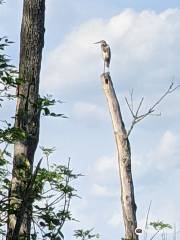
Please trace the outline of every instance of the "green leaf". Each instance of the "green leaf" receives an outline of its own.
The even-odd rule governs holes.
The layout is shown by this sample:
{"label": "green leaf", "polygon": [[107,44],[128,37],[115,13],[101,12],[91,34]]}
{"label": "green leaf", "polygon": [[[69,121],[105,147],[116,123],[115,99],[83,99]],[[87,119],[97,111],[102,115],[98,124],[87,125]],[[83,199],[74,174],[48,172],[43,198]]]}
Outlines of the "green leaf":
{"label": "green leaf", "polygon": [[151,226],[156,230],[171,229],[172,229],[172,226],[169,224],[165,223],[161,221],[157,221],[155,222],[151,222],[150,225]]}

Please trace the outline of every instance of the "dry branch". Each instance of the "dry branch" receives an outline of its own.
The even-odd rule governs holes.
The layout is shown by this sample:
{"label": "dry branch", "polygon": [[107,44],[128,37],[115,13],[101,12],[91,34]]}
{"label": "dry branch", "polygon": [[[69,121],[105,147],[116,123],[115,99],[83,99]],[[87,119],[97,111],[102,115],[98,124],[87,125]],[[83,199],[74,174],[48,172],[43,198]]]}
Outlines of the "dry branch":
{"label": "dry branch", "polygon": [[163,101],[165,97],[173,92],[178,88],[180,87],[180,85],[178,85],[174,87],[174,83],[173,80],[168,88],[158,100],[144,113],[143,114],[139,114],[141,108],[144,100],[144,98],[142,97],[137,107],[136,111],[134,111],[133,105],[133,90],[130,94],[130,99],[131,103],[125,96],[125,100],[129,110],[131,114],[133,119],[132,120],[130,127],[127,133],[127,136],[129,136],[135,125],[142,120],[148,116],[152,115],[155,116],[159,116],[162,114],[160,113],[154,113],[157,106]]}

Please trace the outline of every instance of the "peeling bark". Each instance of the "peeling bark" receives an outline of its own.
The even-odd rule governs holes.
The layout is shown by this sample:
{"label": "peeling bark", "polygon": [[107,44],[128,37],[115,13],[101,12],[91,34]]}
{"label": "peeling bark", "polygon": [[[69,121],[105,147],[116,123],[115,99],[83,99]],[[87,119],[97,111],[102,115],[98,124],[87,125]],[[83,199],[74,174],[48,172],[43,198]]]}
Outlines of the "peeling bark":
{"label": "peeling bark", "polygon": [[132,240],[137,240],[138,236],[134,233],[137,226],[136,213],[136,207],[134,193],[134,189],[132,176],[131,165],[131,152],[130,145],[125,127],[122,117],[120,108],[119,104],[113,85],[111,78],[109,73],[105,73],[101,75],[101,79],[104,92],[107,100],[110,113],[112,121],[115,137],[117,147],[118,155],[118,159],[119,171],[121,186],[121,201],[123,213],[123,217],[125,229],[125,239]]}
{"label": "peeling bark", "polygon": [[30,239],[31,220],[32,208],[32,202],[30,201],[26,205],[26,209],[20,229],[16,236],[12,236],[17,222],[18,210],[21,206],[29,179],[32,175],[34,157],[39,139],[40,115],[40,111],[37,107],[37,102],[39,95],[39,81],[42,55],[42,51],[44,44],[44,29],[45,7],[45,0],[24,0],[22,24],[21,26],[20,49],[19,78],[24,80],[24,83],[18,87],[17,92],[18,97],[17,101],[16,110],[15,127],[19,128],[27,133],[27,138],[23,141],[17,141],[14,146],[13,170],[12,173],[12,184],[9,195],[10,208],[17,210],[13,213],[9,211],[8,222],[8,227],[7,240],[18,239],[19,236],[24,236],[24,239]]}

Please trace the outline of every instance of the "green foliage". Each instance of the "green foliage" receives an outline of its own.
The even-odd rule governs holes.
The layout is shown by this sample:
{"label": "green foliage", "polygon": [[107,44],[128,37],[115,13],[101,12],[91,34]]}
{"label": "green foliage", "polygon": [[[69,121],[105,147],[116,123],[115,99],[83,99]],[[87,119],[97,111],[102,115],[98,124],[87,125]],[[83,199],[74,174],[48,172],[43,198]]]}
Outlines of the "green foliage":
{"label": "green foliage", "polygon": [[74,238],[75,237],[77,239],[86,240],[90,239],[94,239],[95,240],[100,239],[100,238],[99,234],[96,234],[92,233],[93,229],[88,230],[78,229],[80,230],[75,230]]}
{"label": "green foliage", "polygon": [[[0,39],[0,102],[3,102],[5,98],[11,99],[15,99],[13,98],[17,96],[11,92],[9,91],[13,88],[15,88],[23,82],[22,80],[18,78],[18,73],[16,69],[13,65],[9,64],[10,60],[6,54],[4,54],[4,51],[7,46],[12,43],[12,42],[7,39],[9,38],[3,37],[1,38]],[[0,106],[2,106],[1,104]]]}
{"label": "green foliage", "polygon": [[53,153],[56,149],[54,147],[50,148],[46,148],[42,146],[40,148],[43,152],[43,153],[46,157],[46,158],[50,157],[48,156]]}
{"label": "green foliage", "polygon": [[9,163],[7,160],[7,157],[10,157],[10,153],[5,149],[7,149],[7,145],[6,144],[3,150],[0,150],[0,236],[5,236],[6,232],[4,228],[6,224],[7,219],[8,203],[8,193],[10,185],[10,181],[9,178],[10,174],[7,167]]}
{"label": "green foliage", "polygon": [[47,116],[58,117],[66,118],[67,117],[63,114],[58,114],[50,111],[50,107],[51,107],[57,104],[58,103],[63,103],[60,101],[56,101],[58,100],[53,99],[52,95],[47,95],[43,97],[39,97],[35,105],[36,108],[40,110],[43,116]]}
{"label": "green foliage", "polygon": [[166,229],[172,229],[172,226],[169,224],[165,223],[161,221],[157,221],[155,222],[151,222],[150,225],[151,226],[156,230],[158,231]]}
{"label": "green foliage", "polygon": [[[15,99],[17,95],[13,93],[17,87],[23,83],[23,81],[22,80],[18,78],[18,74],[14,66],[10,64],[9,65],[10,60],[6,54],[4,54],[4,51],[7,46],[12,43],[12,42],[7,39],[9,38],[4,37],[0,38],[0,107],[2,107],[2,103],[3,103],[5,99]],[[0,143],[5,143],[3,142],[9,143],[13,143],[18,140],[24,140],[26,137],[26,133],[20,129],[18,128],[12,127],[11,124],[6,121],[1,121],[4,125],[3,124],[0,128]]]}
{"label": "green foliage", "polygon": [[[70,161],[67,166],[54,164],[47,169],[42,167],[38,172],[33,188],[31,196],[34,202],[33,207],[33,220],[34,226],[32,236],[33,234],[33,240],[41,234],[42,238],[51,239],[57,240],[64,239],[62,228],[65,222],[69,220],[75,220],[72,216],[69,209],[71,200],[73,197],[77,197],[76,190],[72,187],[71,182],[81,176],[81,174],[74,174],[72,169],[70,169]],[[47,159],[54,150],[54,148],[47,148],[41,147]]]}
{"label": "green foliage", "polygon": [[[39,239],[59,240],[64,239],[62,228],[66,221],[75,220],[72,216],[70,210],[70,203],[72,198],[77,196],[76,191],[72,185],[72,181],[78,178],[82,174],[75,174],[71,168],[70,170],[70,161],[67,166],[61,165],[57,165],[53,164],[48,170],[45,168],[40,168],[37,173],[36,177],[34,179],[30,178],[26,183],[27,184],[26,188],[28,189],[28,201],[31,201],[33,203],[33,207],[32,222],[33,222],[31,234],[32,239]],[[1,236],[6,235],[4,228],[7,222],[7,213],[11,211],[13,213],[17,214],[21,207],[21,203],[18,207],[16,206],[11,206],[11,210],[9,207],[8,200],[8,192],[10,185],[11,174],[6,167],[9,163],[6,159],[7,155],[9,158],[10,156],[8,152],[6,152],[6,148],[0,152],[0,219],[0,232]],[[50,148],[43,148],[45,152],[45,156],[49,157]],[[32,188],[29,188],[31,182],[32,184]]]}
{"label": "green foliage", "polygon": [[26,139],[27,137],[27,136],[26,132],[18,128],[14,127],[10,127],[10,125],[5,129],[0,129],[0,143],[1,143],[5,142],[10,143],[12,144],[18,140],[21,140],[22,141]]}

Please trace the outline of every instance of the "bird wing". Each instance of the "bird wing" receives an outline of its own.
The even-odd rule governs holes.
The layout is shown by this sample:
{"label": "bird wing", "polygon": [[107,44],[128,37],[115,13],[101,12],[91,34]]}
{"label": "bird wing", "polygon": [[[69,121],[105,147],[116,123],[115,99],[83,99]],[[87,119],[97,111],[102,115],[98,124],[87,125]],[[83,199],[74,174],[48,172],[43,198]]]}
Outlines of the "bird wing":
{"label": "bird wing", "polygon": [[109,63],[111,59],[111,50],[109,46],[107,46],[107,50],[109,57]]}
{"label": "bird wing", "polygon": [[111,57],[111,51],[109,46],[105,46],[107,47],[104,47],[103,51],[104,49],[104,59],[106,62],[108,68],[110,63]]}

